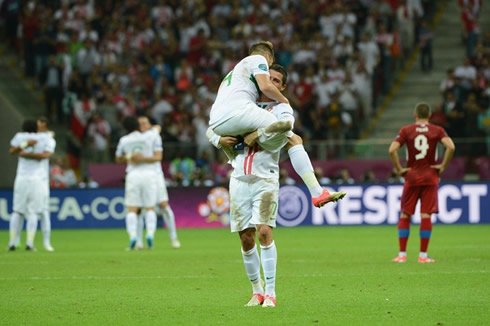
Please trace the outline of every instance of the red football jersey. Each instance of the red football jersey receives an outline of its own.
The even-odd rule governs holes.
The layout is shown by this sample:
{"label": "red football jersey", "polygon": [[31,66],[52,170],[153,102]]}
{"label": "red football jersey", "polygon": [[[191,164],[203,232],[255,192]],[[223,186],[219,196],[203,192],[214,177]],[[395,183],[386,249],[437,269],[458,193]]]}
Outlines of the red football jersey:
{"label": "red football jersey", "polygon": [[438,172],[429,166],[436,164],[437,158],[437,144],[447,135],[444,129],[438,126],[428,123],[415,123],[401,128],[395,140],[402,145],[407,145],[407,168],[411,168],[404,177],[407,185],[437,185],[439,178]]}

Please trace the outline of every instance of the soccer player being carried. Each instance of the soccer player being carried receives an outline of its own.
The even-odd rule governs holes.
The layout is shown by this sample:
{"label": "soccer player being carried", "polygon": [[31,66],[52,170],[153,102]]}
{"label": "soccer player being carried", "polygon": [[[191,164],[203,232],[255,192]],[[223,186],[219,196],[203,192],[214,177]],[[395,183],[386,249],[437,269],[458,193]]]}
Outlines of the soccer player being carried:
{"label": "soccer player being carried", "polygon": [[[389,153],[396,172],[405,177],[405,181],[401,201],[401,214],[398,226],[399,248],[399,254],[392,262],[401,263],[406,262],[406,247],[410,231],[410,220],[415,211],[417,202],[420,198],[421,204],[420,243],[419,263],[432,263],[436,261],[427,256],[427,251],[432,229],[431,214],[438,212],[438,202],[437,198],[439,177],[445,170],[455,151],[455,145],[443,128],[429,123],[431,112],[430,106],[425,103],[418,103],[415,108],[414,116],[416,122],[401,129],[389,148]],[[398,149],[404,144],[407,148],[407,168],[402,168],[398,155]],[[445,146],[445,153],[441,164],[437,164],[437,145],[440,141]]]}
{"label": "soccer player being carried", "polygon": [[23,132],[17,133],[11,141],[9,153],[19,155],[16,177],[14,184],[13,211],[10,222],[10,232],[9,251],[15,250],[16,245],[20,238],[20,234],[23,224],[23,218],[26,217],[27,221],[26,229],[27,233],[26,250],[35,251],[34,242],[39,217],[41,216],[44,236],[44,246],[47,251],[51,251],[55,250],[50,246],[49,236],[46,232],[46,217],[49,223],[49,214],[47,210],[49,197],[49,158],[53,153],[55,149],[56,143],[51,133],[45,131],[47,130],[38,129],[39,125],[45,123],[42,118],[38,121],[29,119],[24,121],[22,128]]}
{"label": "soccer player being carried", "polygon": [[[209,132],[222,136],[242,136],[252,133],[246,140],[249,146],[249,150],[253,153],[255,141],[261,145],[269,138],[291,131],[293,127],[292,122],[280,119],[275,115],[257,105],[260,95],[264,95],[263,100],[276,103],[287,111],[292,111],[289,101],[280,92],[286,88],[286,83],[280,89],[271,81],[269,67],[274,62],[274,53],[272,43],[265,41],[253,44],[250,48],[249,55],[243,59],[226,75],[219,88],[216,100],[213,105],[210,112]],[[291,161],[297,173],[301,176],[311,192],[313,204],[318,208],[329,202],[334,202],[344,197],[346,192],[336,192],[331,194],[326,190],[320,187],[314,175],[310,160],[301,143],[295,145],[302,145],[290,154]],[[222,144],[223,151],[231,152],[228,144]],[[292,141],[301,141],[296,136]]]}
{"label": "soccer player being carried", "polygon": [[135,117],[126,117],[123,121],[123,125],[128,134],[120,139],[116,151],[116,163],[127,163],[125,185],[125,204],[127,209],[126,222],[126,227],[130,238],[129,249],[131,250],[135,249],[137,238],[137,213],[139,209],[145,209],[145,222],[147,230],[147,234],[146,238],[148,247],[152,249],[157,223],[157,218],[154,209],[157,202],[157,185],[158,171],[154,163],[162,161],[162,145],[161,138],[158,132],[147,132],[143,133],[139,131],[138,119]]}

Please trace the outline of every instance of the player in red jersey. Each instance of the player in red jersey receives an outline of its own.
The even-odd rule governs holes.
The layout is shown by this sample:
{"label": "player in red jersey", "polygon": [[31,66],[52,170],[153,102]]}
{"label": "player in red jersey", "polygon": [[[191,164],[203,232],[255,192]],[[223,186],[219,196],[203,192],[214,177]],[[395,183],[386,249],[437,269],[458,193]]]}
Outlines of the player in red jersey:
{"label": "player in red jersey", "polygon": [[[401,128],[397,136],[390,146],[389,153],[397,173],[405,177],[405,181],[401,201],[401,213],[398,229],[400,253],[392,262],[402,263],[406,261],[406,247],[409,235],[410,223],[410,218],[414,214],[417,201],[421,200],[420,248],[418,263],[432,263],[436,261],[427,256],[427,251],[432,229],[431,214],[438,212],[438,204],[437,197],[439,177],[445,170],[455,151],[455,146],[452,140],[446,133],[444,129],[428,122],[431,112],[430,106],[424,103],[416,104],[414,115],[415,123]],[[398,155],[398,149],[406,144],[408,156],[407,168],[402,168]],[[437,164],[437,145],[440,141],[446,148],[442,164]]]}

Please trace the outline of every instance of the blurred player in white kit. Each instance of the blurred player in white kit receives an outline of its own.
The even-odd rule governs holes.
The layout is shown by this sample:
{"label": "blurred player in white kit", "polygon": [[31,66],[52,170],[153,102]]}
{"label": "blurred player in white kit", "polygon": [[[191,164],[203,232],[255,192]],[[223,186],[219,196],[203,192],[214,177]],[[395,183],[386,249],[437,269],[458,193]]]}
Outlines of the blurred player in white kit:
{"label": "blurred player in white kit", "polygon": [[123,125],[128,134],[120,139],[116,151],[116,163],[127,163],[125,185],[125,204],[127,209],[126,224],[127,231],[130,239],[129,248],[131,250],[135,249],[137,238],[137,213],[139,209],[145,209],[145,222],[147,230],[146,240],[149,248],[153,248],[154,235],[156,230],[157,220],[156,214],[154,208],[157,201],[157,174],[154,163],[162,161],[162,144],[160,136],[157,132],[149,132],[143,133],[139,131],[138,119],[135,117],[126,117],[123,121]]}
{"label": "blurred player in white kit", "polygon": [[35,251],[34,242],[37,226],[38,217],[41,217],[41,227],[43,231],[44,241],[44,246],[47,251],[54,251],[50,243],[50,236],[51,228],[49,216],[49,157],[53,154],[56,144],[52,134],[47,129],[47,120],[41,117],[37,122],[34,120],[25,120],[22,127],[23,132],[17,133],[11,141],[9,153],[14,154],[18,153],[19,158],[14,188],[13,211],[10,222],[10,233],[9,250],[13,251],[20,240],[20,233],[22,229],[24,216],[27,220],[27,233],[26,250]]}
{"label": "blurred player in white kit", "polygon": [[[162,169],[161,162],[155,162],[154,165],[158,176],[157,181],[157,205],[161,212],[169,233],[171,245],[173,248],[177,249],[181,247],[180,241],[178,239],[176,229],[174,213],[169,204],[168,192],[166,187],[163,170]],[[160,126],[152,126],[148,117],[146,116],[138,116],[139,130],[143,133],[156,133],[160,138]],[[142,242],[144,223],[143,218],[139,217],[138,220],[138,238],[136,246],[136,249],[143,249],[143,240]]]}

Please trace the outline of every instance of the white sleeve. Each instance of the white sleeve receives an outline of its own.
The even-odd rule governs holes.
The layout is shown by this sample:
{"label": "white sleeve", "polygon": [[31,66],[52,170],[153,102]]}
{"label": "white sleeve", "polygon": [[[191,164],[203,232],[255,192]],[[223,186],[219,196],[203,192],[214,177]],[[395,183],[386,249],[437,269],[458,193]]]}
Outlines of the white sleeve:
{"label": "white sleeve", "polygon": [[122,157],[124,154],[123,145],[121,139],[118,143],[115,154],[117,158],[118,157]]}
{"label": "white sleeve", "polygon": [[249,63],[249,68],[253,76],[259,75],[260,74],[264,74],[269,75],[269,67],[265,57],[264,57],[260,55],[254,55],[249,57],[250,59],[248,65]]}
{"label": "white sleeve", "polygon": [[162,139],[161,139],[160,135],[156,129],[153,129],[155,134],[154,138],[155,138],[153,145],[153,150],[154,152],[163,151],[162,143]]}
{"label": "white sleeve", "polygon": [[10,142],[10,145],[14,147],[19,147],[21,142],[21,135],[18,133],[16,133]]}
{"label": "white sleeve", "polygon": [[207,130],[206,135],[210,143],[217,148],[221,148],[220,140],[221,136],[220,136],[215,133],[214,132],[210,126]]}
{"label": "white sleeve", "polygon": [[50,136],[46,136],[48,137],[46,142],[45,151],[52,153],[54,153],[56,147],[56,143],[55,139]]}

